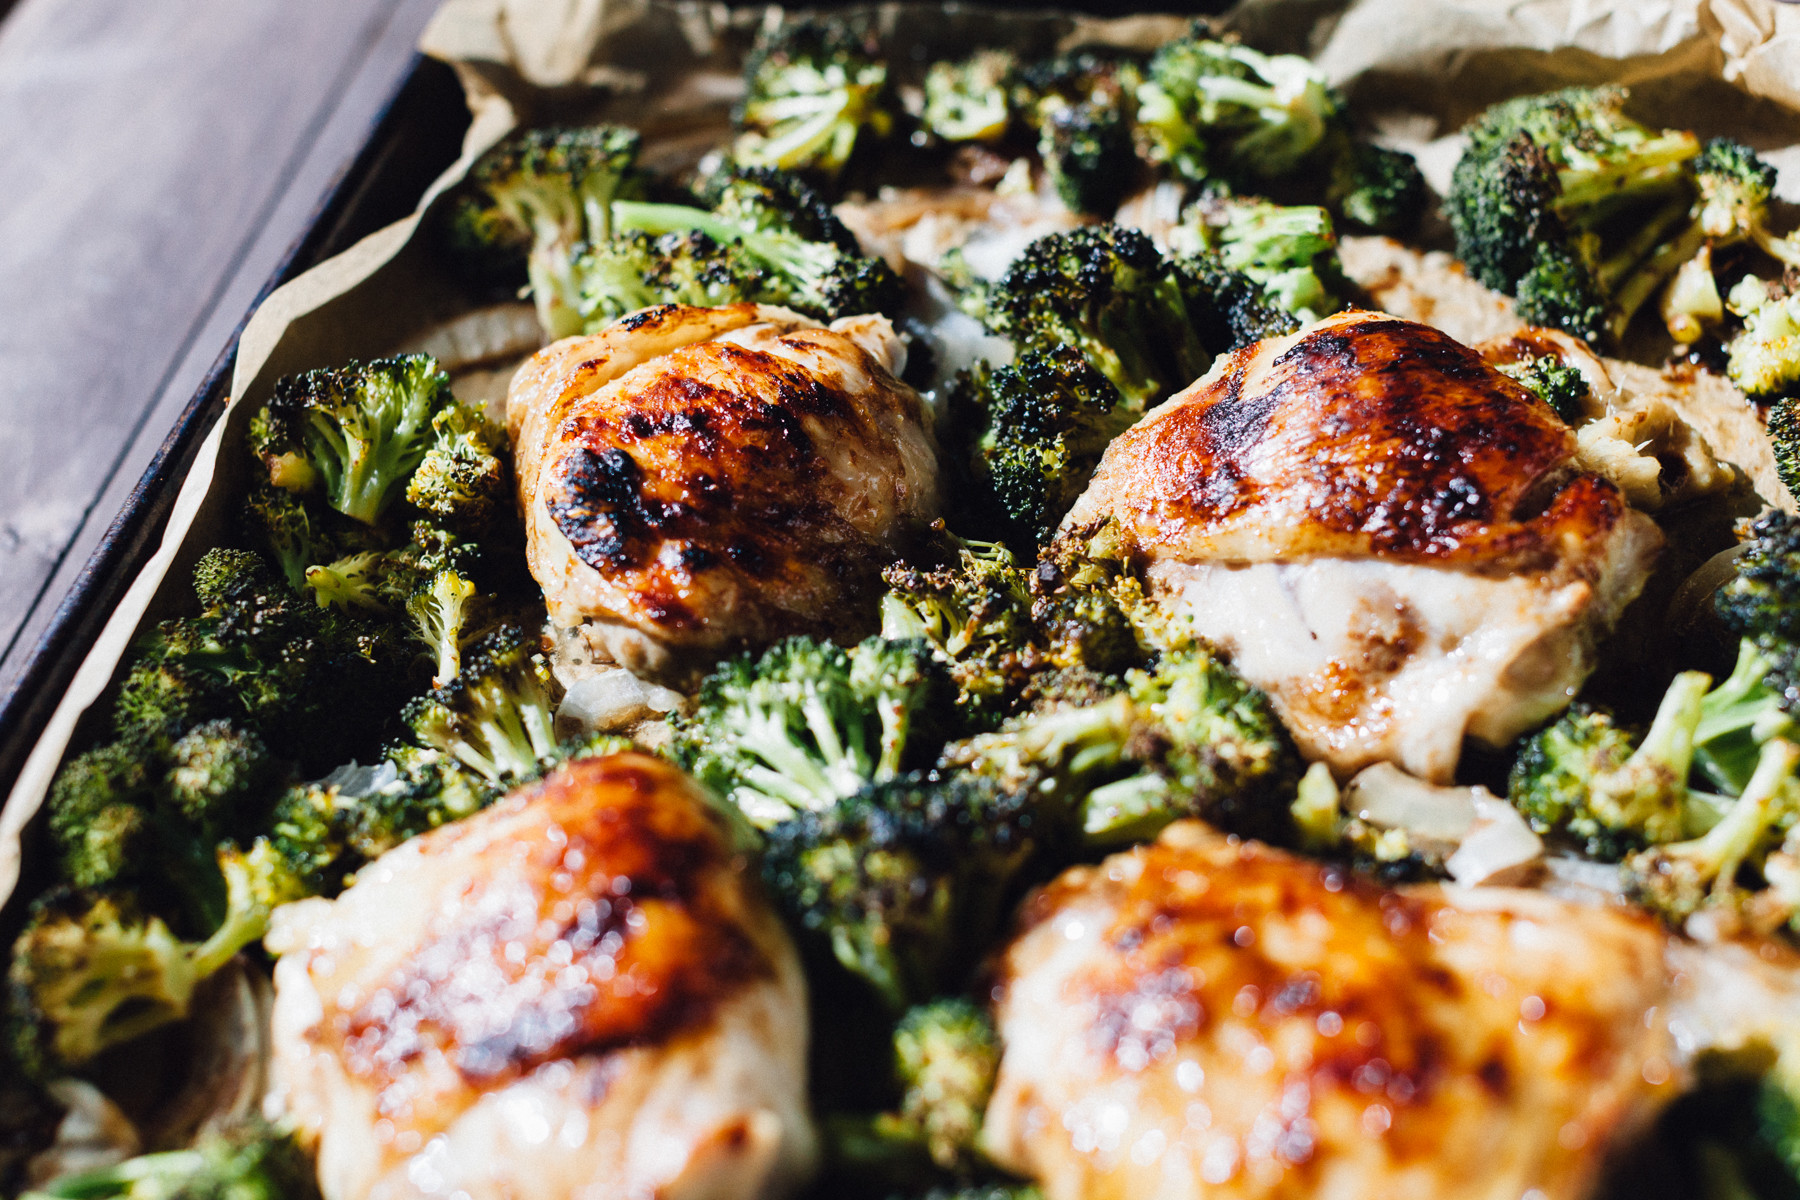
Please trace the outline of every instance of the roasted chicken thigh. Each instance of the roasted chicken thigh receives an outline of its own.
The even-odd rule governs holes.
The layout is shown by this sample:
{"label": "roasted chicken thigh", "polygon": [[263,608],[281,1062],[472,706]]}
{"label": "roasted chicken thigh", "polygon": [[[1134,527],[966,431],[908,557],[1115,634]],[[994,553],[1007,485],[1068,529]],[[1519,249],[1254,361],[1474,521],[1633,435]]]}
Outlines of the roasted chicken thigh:
{"label": "roasted chicken thigh", "polygon": [[937,516],[936,458],[926,410],[918,394],[897,380],[906,352],[885,317],[850,317],[827,328],[783,309],[742,304],[714,309],[665,306],[634,314],[595,335],[556,342],[520,368],[509,393],[508,412],[528,539],[528,561],[556,620],[566,628],[586,624],[596,649],[640,672],[668,675],[708,663],[723,651],[801,630],[860,633],[852,599],[875,582],[909,528]]}
{"label": "roasted chicken thigh", "polygon": [[370,865],[336,901],[308,900],[282,909],[267,944],[277,954],[272,1103],[318,1144],[320,1181],[326,1200],[414,1197],[715,1200],[782,1196],[804,1180],[816,1154],[805,1098],[806,988],[787,935],[755,889],[722,819],[685,775],[660,760],[628,754],[577,761],[469,819],[412,840]]}
{"label": "roasted chicken thigh", "polygon": [[1040,1181],[1049,1200],[1243,1200],[1284,1197],[1318,1200],[1576,1200],[1589,1194],[1609,1153],[1640,1131],[1684,1082],[1684,1053],[1669,1028],[1674,981],[1661,928],[1647,918],[1516,889],[1382,888],[1340,867],[1304,860],[1184,822],[1152,844],[1070,872],[1027,902],[1023,932],[1004,954],[995,993],[1004,1053],[984,1132],[999,1163]]}
{"label": "roasted chicken thigh", "polygon": [[1385,759],[1423,778],[1445,782],[1454,772],[1465,735],[1501,746],[1567,704],[1593,665],[1593,647],[1642,588],[1662,538],[1654,523],[1630,508],[1615,485],[1578,467],[1574,434],[1532,395],[1436,329],[1380,314],[1350,310],[1289,337],[1261,342],[1222,358],[1205,377],[1112,442],[1089,488],[1064,521],[1062,536],[1077,537],[1112,518],[1170,614],[1229,654],[1238,672],[1268,692],[1309,758],[1326,760],[1340,776]]}

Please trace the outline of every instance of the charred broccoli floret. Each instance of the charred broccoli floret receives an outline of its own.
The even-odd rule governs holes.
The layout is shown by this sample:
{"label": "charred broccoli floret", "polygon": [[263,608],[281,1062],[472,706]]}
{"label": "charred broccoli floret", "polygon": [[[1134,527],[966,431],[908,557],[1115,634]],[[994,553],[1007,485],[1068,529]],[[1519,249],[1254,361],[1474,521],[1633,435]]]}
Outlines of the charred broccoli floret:
{"label": "charred broccoli floret", "polygon": [[929,571],[895,563],[882,575],[889,588],[882,601],[882,637],[892,639],[925,639],[945,661],[957,689],[957,705],[964,715],[960,723],[980,728],[999,721],[1038,664],[1032,619],[1029,574],[1002,544],[960,541],[955,565]]}
{"label": "charred broccoli floret", "polygon": [[441,526],[471,538],[485,533],[511,502],[504,435],[473,408],[456,402],[433,415],[428,448],[405,488],[406,500]]}
{"label": "charred broccoli floret", "polygon": [[1424,212],[1429,194],[1416,160],[1409,154],[1376,144],[1352,139],[1335,156],[1324,203],[1350,231],[1402,236],[1415,228]]}
{"label": "charred broccoli floret", "polygon": [[1200,183],[1215,178],[1251,182],[1287,177],[1308,159],[1340,120],[1343,103],[1311,61],[1296,55],[1265,55],[1239,44],[1192,36],[1166,44],[1151,60],[1139,95],[1138,130],[1150,161],[1167,165],[1183,178]]}
{"label": "charred broccoli floret", "polygon": [[1578,368],[1565,363],[1555,355],[1544,355],[1498,366],[1500,371],[1519,383],[1550,408],[1567,424],[1574,425],[1585,412],[1593,388]]}
{"label": "charred broccoli floret", "polygon": [[893,1036],[895,1074],[903,1092],[898,1111],[877,1118],[878,1131],[920,1143],[939,1167],[952,1171],[965,1171],[981,1162],[976,1145],[998,1068],[1001,1048],[994,1026],[983,1009],[966,999],[957,997],[934,1000],[909,1009],[898,1023]]}
{"label": "charred broccoli floret", "polygon": [[979,423],[974,449],[975,477],[1006,527],[1009,540],[1023,548],[1045,543],[1062,517],[1085,488],[1108,443],[1135,420],[1137,413],[1122,402],[1118,388],[1073,345],[1054,350],[1026,352],[1014,365],[994,368],[979,365],[971,371],[966,387]]}
{"label": "charred broccoli floret", "polygon": [[1186,300],[1186,308],[1204,344],[1218,352],[1227,352],[1267,338],[1278,337],[1299,330],[1300,322],[1291,312],[1270,301],[1263,287],[1242,271],[1227,266],[1217,251],[1182,256],[1176,260],[1176,269]]}
{"label": "charred broccoli floret", "polygon": [[596,328],[647,303],[677,302],[711,304],[747,301],[781,305],[823,319],[866,313],[898,314],[905,298],[899,278],[883,260],[863,256],[854,237],[821,199],[795,177],[773,169],[757,168],[731,174],[717,188],[713,210],[675,204],[618,200],[612,209],[615,226],[624,236],[599,244],[576,265],[581,281],[581,311],[585,328]]}
{"label": "charred broccoli floret", "polygon": [[992,297],[991,322],[997,331],[1013,338],[1021,353],[1053,354],[1064,347],[1073,347],[1118,389],[1124,414],[1134,418],[1151,404],[1199,377],[1213,358],[1189,310],[1186,282],[1142,232],[1106,224],[1048,235],[1031,244],[1001,278]]}
{"label": "charred broccoli floret", "polygon": [[1110,48],[1087,47],[1021,69],[1014,90],[1014,105],[1038,135],[1037,148],[1044,168],[1064,204],[1078,212],[1110,216],[1136,179],[1133,127],[1142,68],[1130,55]]}
{"label": "charred broccoli floret", "polygon": [[248,539],[268,550],[292,588],[304,588],[307,568],[316,564],[328,563],[350,555],[379,548],[382,539],[374,529],[328,509],[316,508],[298,495],[260,479],[253,484],[246,502],[243,524]]}
{"label": "charred broccoli floret", "polygon": [[823,811],[872,782],[885,782],[934,752],[942,740],[918,728],[931,725],[950,698],[950,679],[926,642],[870,639],[849,650],[801,635],[722,664],[701,686],[695,712],[676,726],[676,756],[697,778],[734,802],[753,824],[766,828],[801,813]]}
{"label": "charred broccoli floret", "polygon": [[887,85],[888,70],[870,29],[855,21],[832,16],[787,21],[764,31],[746,61],[744,76],[746,93],[733,115],[739,133],[731,148],[732,158],[741,165],[813,172],[833,179],[842,169],[865,134],[886,137],[895,120]]}
{"label": "charred broccoli floret", "polygon": [[996,142],[1006,134],[1011,118],[1010,98],[1018,66],[1016,56],[1006,49],[983,49],[960,61],[940,60],[931,65],[924,82],[924,104],[920,119],[923,129],[945,142]]}
{"label": "charred broccoli floret", "polygon": [[[1683,261],[1662,300],[1661,311],[1673,339],[1680,343],[1694,342],[1705,329],[1723,320],[1725,307],[1712,269],[1716,252],[1743,243],[1752,244],[1785,267],[1800,267],[1800,242],[1791,237],[1777,237],[1768,226],[1768,211],[1777,171],[1745,144],[1720,137],[1708,142],[1692,162],[1697,195],[1685,230],[1669,242],[1668,254]],[[1733,295],[1732,311],[1747,319],[1763,305],[1768,293],[1752,282],[1742,296]],[[1754,373],[1745,372],[1745,382],[1755,382]]]}
{"label": "charred broccoli floret", "polygon": [[314,1164],[289,1133],[255,1118],[203,1134],[192,1148],[144,1154],[107,1167],[62,1176],[38,1190],[25,1193],[20,1200],[237,1200],[312,1200],[319,1195]]}
{"label": "charred broccoli floret", "polygon": [[26,927],[13,946],[8,980],[14,1021],[30,1051],[30,1064],[46,1072],[78,1066],[105,1050],[186,1015],[194,988],[265,932],[271,908],[305,893],[272,855],[242,853],[228,847],[220,851],[217,865],[225,880],[228,899],[223,921],[201,942],[182,941],[160,917],[142,912],[130,897],[76,889],[55,889],[34,904]]}
{"label": "charred broccoli floret", "polygon": [[1516,297],[1523,320],[1558,327],[1593,341],[1620,338],[1636,312],[1688,257],[1664,242],[1682,223],[1692,200],[1692,162],[1701,147],[1689,132],[1651,130],[1623,114],[1626,92],[1621,88],[1575,89],[1509,100],[1489,109],[1468,128],[1468,147],[1456,168],[1446,206],[1461,258],[1482,283]]}
{"label": "charred broccoli floret", "polygon": [[411,478],[438,440],[433,427],[440,414],[455,407],[447,376],[430,356],[416,354],[311,371],[277,380],[273,397],[251,420],[251,441],[275,485],[302,494],[320,489],[331,508],[365,523],[374,525],[392,503],[406,494]]}
{"label": "charred broccoli floret", "polygon": [[542,760],[553,757],[559,744],[553,727],[559,690],[543,656],[537,652],[536,639],[522,627],[511,623],[499,626],[472,645],[456,677],[413,701],[405,709],[404,720],[421,744],[448,753],[491,782],[534,774]]}
{"label": "charred broccoli floret", "polygon": [[542,327],[550,337],[560,337],[581,332],[578,279],[572,267],[578,246],[605,241],[612,233],[611,202],[638,190],[635,163],[641,139],[635,131],[614,125],[588,128],[546,128],[510,136],[485,153],[471,168],[462,196],[450,210],[451,244],[464,260],[487,264],[524,253],[531,291]]}
{"label": "charred broccoli floret", "polygon": [[954,985],[987,945],[1006,916],[1005,901],[1024,883],[1027,867],[1044,858],[1057,832],[1037,799],[1001,790],[977,779],[908,773],[869,784],[814,811],[802,809],[766,830],[763,876],[776,900],[804,931],[821,939],[844,968],[867,983],[896,1011]]}

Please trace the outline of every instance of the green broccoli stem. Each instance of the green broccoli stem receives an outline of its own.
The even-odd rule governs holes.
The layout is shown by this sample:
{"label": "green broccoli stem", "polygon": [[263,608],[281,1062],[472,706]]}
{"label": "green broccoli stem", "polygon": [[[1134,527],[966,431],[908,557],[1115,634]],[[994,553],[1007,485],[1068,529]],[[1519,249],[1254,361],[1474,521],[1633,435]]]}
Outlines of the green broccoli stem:
{"label": "green broccoli stem", "polygon": [[1603,219],[1624,203],[1639,200],[1658,193],[1686,187],[1686,163],[1700,153],[1700,144],[1693,134],[1683,131],[1671,131],[1640,143],[1628,157],[1565,166],[1557,171],[1560,194],[1554,204],[1559,213],[1576,225]]}
{"label": "green broccoli stem", "polygon": [[1671,842],[1682,836],[1687,784],[1694,756],[1694,731],[1700,719],[1701,705],[1712,680],[1702,672],[1683,672],[1673,680],[1646,735],[1632,755],[1618,767],[1596,774],[1589,784],[1589,800],[1595,814],[1611,829],[1639,829],[1651,843]]}
{"label": "green broccoli stem", "polygon": [[1607,325],[1609,333],[1615,341],[1621,339],[1639,308],[1705,243],[1703,234],[1696,239],[1697,227],[1692,227],[1679,237],[1665,243],[1638,267],[1613,294]]}
{"label": "green broccoli stem", "polygon": [[1751,640],[1741,640],[1738,657],[1731,675],[1705,697],[1694,735],[1697,767],[1713,783],[1733,793],[1742,792],[1756,766],[1759,744],[1775,736],[1789,736],[1794,722],[1779,706],[1780,697],[1769,690],[1764,682],[1772,663]]}
{"label": "green broccoli stem", "polygon": [[[1668,232],[1682,222],[1688,211],[1688,206],[1682,200],[1677,200],[1660,209],[1649,219],[1641,223],[1621,247],[1598,265],[1594,272],[1596,281],[1609,292],[1616,290],[1618,283],[1662,245]],[[1696,222],[1678,240],[1686,246],[1699,229]],[[1692,248],[1686,257],[1690,258],[1704,241],[1704,234],[1699,234],[1699,240],[1691,241]]]}
{"label": "green broccoli stem", "polygon": [[1090,792],[1083,803],[1083,835],[1090,846],[1101,847],[1132,843],[1149,839],[1172,821],[1176,815],[1171,807],[1170,782],[1156,771],[1147,771],[1102,785]]}
{"label": "green broccoli stem", "polygon": [[1755,771],[1741,796],[1726,811],[1719,823],[1698,839],[1662,847],[1653,853],[1691,863],[1706,877],[1711,879],[1715,894],[1730,888],[1739,869],[1776,822],[1780,806],[1792,804],[1793,772],[1800,763],[1800,747],[1783,739],[1773,739],[1764,745]]}
{"label": "green broccoli stem", "polygon": [[138,1185],[151,1184],[142,1191],[145,1195],[174,1196],[185,1194],[180,1187],[205,1169],[206,1159],[200,1151],[189,1149],[144,1154],[114,1165],[58,1178],[43,1189],[22,1193],[19,1200],[99,1200],[106,1197],[138,1194]]}

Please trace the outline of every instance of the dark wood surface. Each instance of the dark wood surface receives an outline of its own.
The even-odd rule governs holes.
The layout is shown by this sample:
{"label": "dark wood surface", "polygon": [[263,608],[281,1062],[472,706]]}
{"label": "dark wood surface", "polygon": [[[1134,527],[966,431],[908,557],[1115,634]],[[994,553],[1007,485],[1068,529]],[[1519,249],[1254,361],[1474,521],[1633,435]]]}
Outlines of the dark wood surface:
{"label": "dark wood surface", "polygon": [[16,0],[0,0],[0,402],[0,695],[6,692],[47,622],[166,434],[261,288],[301,234],[412,64],[414,45],[437,0]]}

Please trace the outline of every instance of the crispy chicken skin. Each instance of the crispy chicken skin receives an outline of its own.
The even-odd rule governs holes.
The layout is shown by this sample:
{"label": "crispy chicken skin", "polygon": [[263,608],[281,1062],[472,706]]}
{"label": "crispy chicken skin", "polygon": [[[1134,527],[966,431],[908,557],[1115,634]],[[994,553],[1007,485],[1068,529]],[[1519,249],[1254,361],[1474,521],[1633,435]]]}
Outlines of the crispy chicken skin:
{"label": "crispy chicken skin", "polygon": [[1157,842],[1068,873],[1027,902],[1021,933],[1001,959],[996,1018],[1006,1048],[984,1134],[999,1163],[1041,1181],[1048,1200],[1238,1200],[1285,1197],[1313,1200],[1572,1199],[1588,1195],[1608,1153],[1641,1129],[1680,1085],[1683,1071],[1659,1008],[1672,983],[1659,926],[1619,909],[1580,906],[1531,891],[1418,886],[1389,891],[1342,869],[1225,838],[1191,821],[1173,827]]}
{"label": "crispy chicken skin", "polygon": [[806,991],[794,950],[744,869],[722,819],[686,776],[659,759],[627,754],[576,761],[477,816],[409,841],[368,867],[336,901],[310,900],[282,909],[267,942],[281,956],[275,974],[273,1100],[319,1148],[320,1181],[327,1200],[432,1196],[719,1200],[785,1195],[807,1176],[817,1152],[805,1101]]}
{"label": "crispy chicken skin", "polygon": [[1607,480],[1578,470],[1573,433],[1531,395],[1439,330],[1380,314],[1351,310],[1295,335],[1243,348],[1115,440],[1063,528],[1072,537],[1111,517],[1134,548],[1163,602],[1197,634],[1220,645],[1249,680],[1267,690],[1309,757],[1324,759],[1341,775],[1386,759],[1428,780],[1449,780],[1466,734],[1501,745],[1565,705],[1592,667],[1592,647],[1643,587],[1661,535]]}
{"label": "crispy chicken skin", "polygon": [[566,628],[588,622],[600,649],[625,665],[650,674],[677,675],[734,648],[805,630],[862,633],[853,599],[874,584],[908,529],[937,516],[936,460],[926,411],[919,395],[896,379],[905,352],[885,317],[848,317],[827,328],[783,309],[745,304],[716,309],[665,306],[630,315],[598,334],[554,343],[524,365],[514,379],[507,404],[533,574],[544,590],[552,615]]}

